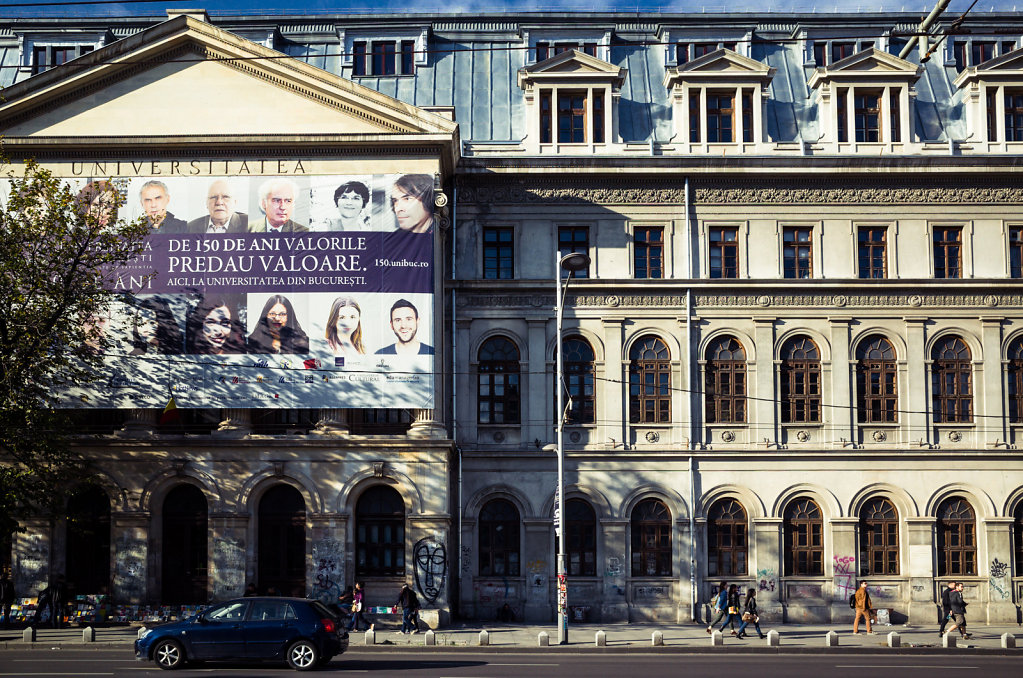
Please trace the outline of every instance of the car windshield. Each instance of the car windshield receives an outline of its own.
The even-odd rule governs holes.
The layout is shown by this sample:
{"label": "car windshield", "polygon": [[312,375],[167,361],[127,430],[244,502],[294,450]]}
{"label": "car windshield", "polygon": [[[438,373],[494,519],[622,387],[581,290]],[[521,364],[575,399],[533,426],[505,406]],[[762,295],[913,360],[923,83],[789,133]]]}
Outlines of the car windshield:
{"label": "car windshield", "polygon": [[257,600],[252,603],[253,608],[250,616],[250,620],[255,621],[280,621],[296,618],[293,608],[289,603],[283,601],[271,600]]}
{"label": "car windshield", "polygon": [[248,605],[248,601],[241,601],[228,603],[211,609],[205,615],[205,619],[212,622],[223,622],[240,621],[244,618],[246,609]]}

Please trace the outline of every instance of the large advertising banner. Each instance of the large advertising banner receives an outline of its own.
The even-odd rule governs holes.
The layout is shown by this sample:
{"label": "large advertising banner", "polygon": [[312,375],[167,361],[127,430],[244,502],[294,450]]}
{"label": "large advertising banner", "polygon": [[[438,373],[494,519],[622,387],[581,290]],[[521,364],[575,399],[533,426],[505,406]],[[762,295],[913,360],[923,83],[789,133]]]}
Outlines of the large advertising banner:
{"label": "large advertising banner", "polygon": [[128,192],[120,218],[146,217],[150,228],[143,255],[113,275],[116,289],[132,293],[117,303],[110,317],[93,319],[106,336],[107,379],[75,387],[62,395],[62,406],[108,408],[163,407],[172,395],[179,408],[261,408],[432,407],[434,349],[433,345],[434,177],[424,174],[364,176],[158,177],[115,180],[81,178],[73,181],[89,197],[110,189]]}

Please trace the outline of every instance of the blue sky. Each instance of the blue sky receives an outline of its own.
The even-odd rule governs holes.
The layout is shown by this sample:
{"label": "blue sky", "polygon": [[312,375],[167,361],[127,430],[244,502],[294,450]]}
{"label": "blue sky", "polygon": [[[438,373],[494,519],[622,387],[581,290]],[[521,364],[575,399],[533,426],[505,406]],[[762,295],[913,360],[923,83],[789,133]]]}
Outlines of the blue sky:
{"label": "blue sky", "polygon": [[[636,0],[539,0],[525,3],[508,0],[350,0],[341,3],[336,0],[189,0],[138,3],[46,6],[50,0],[0,0],[0,16],[105,16],[162,15],[167,7],[191,8],[203,6],[211,15],[242,14],[323,13],[422,12],[539,11],[547,12],[638,11],[732,13],[755,13],[769,11],[830,13],[883,10],[888,11],[902,11],[924,15],[934,6],[936,0],[748,0],[744,3],[733,0],[649,0],[643,3]],[[1023,0],[980,0],[972,12],[1023,10]],[[971,0],[953,0],[945,16],[961,13],[970,5]]]}

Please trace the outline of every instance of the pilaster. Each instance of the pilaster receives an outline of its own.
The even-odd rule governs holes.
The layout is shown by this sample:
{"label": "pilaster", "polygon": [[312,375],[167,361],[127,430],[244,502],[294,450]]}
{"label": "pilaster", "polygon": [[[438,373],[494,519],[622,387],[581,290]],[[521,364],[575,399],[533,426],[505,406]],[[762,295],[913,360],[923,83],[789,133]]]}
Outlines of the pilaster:
{"label": "pilaster", "polygon": [[[850,354],[850,318],[832,318],[830,322],[831,328],[831,361],[833,368],[831,372],[831,382],[832,386],[831,403],[837,407],[827,408],[826,419],[830,419],[830,430],[827,437],[833,443],[839,443],[840,440],[855,441],[854,416],[855,408],[849,406],[853,403],[850,369],[852,362]],[[849,553],[855,553],[854,549]]]}
{"label": "pilaster", "polygon": [[782,518],[753,518],[752,523],[752,530],[754,561],[751,565],[751,573],[755,574],[758,588],[757,599],[758,607],[768,619],[782,620],[782,606],[780,598],[780,579],[782,532]]}
{"label": "pilaster", "polygon": [[[112,584],[111,591],[112,599],[131,604],[144,604],[151,598],[158,598],[157,594],[150,596],[147,590],[148,568],[148,548],[149,516],[135,512],[111,512],[112,569]],[[70,562],[68,567],[74,567]]]}
{"label": "pilaster", "polygon": [[219,423],[217,430],[212,433],[213,438],[239,438],[244,437],[252,432],[251,413],[249,409],[222,409],[223,420]]}
{"label": "pilaster", "polygon": [[900,392],[905,394],[905,405],[901,406],[905,411],[903,431],[907,432],[907,440],[914,441],[919,438],[928,443],[932,435],[927,417],[929,382],[927,372],[928,357],[926,353],[925,338],[924,334],[926,318],[904,318],[906,326],[907,364],[906,384],[900,384]]}
{"label": "pilaster", "polygon": [[[772,442],[777,442],[779,438],[776,419],[775,396],[775,381],[774,328],[775,318],[756,318],[754,322],[754,342],[757,347],[756,358],[756,377],[754,387],[755,399],[749,404],[750,420],[750,430],[759,432],[757,438],[767,438]],[[754,442],[760,443],[761,439]]]}
{"label": "pilaster", "polygon": [[407,434],[409,438],[428,439],[443,439],[447,438],[447,432],[443,424],[435,419],[435,410],[431,408],[418,408],[413,410],[413,421],[409,429]]}
{"label": "pilaster", "polygon": [[[524,535],[523,570],[525,577],[525,598],[523,614],[523,621],[527,623],[550,623],[555,614],[552,584],[556,558],[551,546],[553,542],[551,537],[553,521],[549,519],[527,519],[522,522]],[[576,604],[580,601],[572,601],[570,596],[569,604]]]}
{"label": "pilaster", "polygon": [[847,517],[843,518],[831,518],[830,523],[833,553],[831,567],[832,583],[831,600],[831,619],[840,619],[848,613],[848,597],[856,592],[858,575],[860,565],[856,540],[856,534],[858,519]]}
{"label": "pilaster", "polygon": [[[609,423],[602,424],[603,432],[598,434],[597,439],[612,444],[619,444],[628,442],[628,426],[629,418],[624,397],[625,388],[612,382],[607,384],[604,390],[603,410],[598,409],[597,416],[598,421],[602,420]],[[626,357],[623,353],[623,345],[624,319],[614,318],[602,318],[604,334],[606,376],[612,379],[622,379],[627,367]]]}
{"label": "pilaster", "polygon": [[[626,530],[629,523],[625,520],[601,519],[599,523],[603,539],[603,558],[604,562],[603,575],[603,591],[600,618],[601,622],[627,622],[629,618],[629,607],[626,590],[628,566],[626,536]],[[602,568],[598,562],[598,571]]]}
{"label": "pilaster", "polygon": [[209,577],[212,600],[223,600],[240,596],[244,593],[247,581],[254,581],[254,567],[249,569],[248,564],[255,555],[254,548],[248,544],[247,536],[249,520],[248,515],[229,514],[211,514],[209,520],[210,538],[209,547],[210,551],[208,561],[210,565]]}
{"label": "pilaster", "polygon": [[907,517],[908,547],[908,568],[911,597],[908,614],[910,624],[919,625],[934,624],[938,619],[937,604],[937,592],[934,580],[936,573],[934,555],[934,536],[936,519],[932,517]]}
{"label": "pilaster", "polygon": [[979,378],[977,417],[975,418],[978,428],[977,446],[987,446],[999,441],[1005,443],[1008,439],[1008,432],[1005,428],[1006,422],[1003,416],[1002,388],[1004,379],[1002,365],[1002,317],[981,317],[983,357],[983,370]]}
{"label": "pilaster", "polygon": [[1017,621],[1017,608],[1012,599],[1012,531],[1014,519],[1010,517],[992,517],[981,520],[981,528],[986,538],[988,562],[979,563],[979,570],[982,574],[986,573],[988,578],[987,624],[1013,623]]}
{"label": "pilaster", "polygon": [[344,437],[350,435],[350,429],[351,417],[350,410],[341,408],[319,409],[319,418],[312,433],[315,435]]}
{"label": "pilaster", "polygon": [[542,441],[551,441],[553,436],[551,427],[557,422],[548,415],[555,409],[548,406],[552,399],[552,392],[546,384],[547,371],[546,350],[546,331],[549,318],[528,318],[528,361],[524,368],[522,379],[522,388],[526,398],[525,407],[522,413],[523,429],[522,441],[531,441],[538,439]]}

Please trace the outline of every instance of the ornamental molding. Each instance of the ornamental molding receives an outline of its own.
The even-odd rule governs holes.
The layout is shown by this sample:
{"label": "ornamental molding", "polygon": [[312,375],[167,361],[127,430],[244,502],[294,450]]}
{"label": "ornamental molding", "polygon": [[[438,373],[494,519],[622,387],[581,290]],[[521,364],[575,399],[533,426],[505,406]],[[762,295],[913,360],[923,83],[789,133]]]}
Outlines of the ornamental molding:
{"label": "ornamental molding", "polygon": [[[1023,204],[1023,186],[1009,178],[967,178],[954,181],[936,176],[917,180],[895,175],[864,177],[819,177],[815,176],[813,183],[798,177],[768,177],[704,180],[691,178],[691,201],[696,204],[721,205],[746,204],[774,205],[811,204],[817,205],[907,204]],[[581,204],[685,204],[684,181],[682,177],[669,179],[595,176],[589,179],[531,178],[517,179],[503,175],[498,180],[464,175],[458,179],[459,199],[463,205],[478,204],[482,205],[532,203]]]}
{"label": "ornamental molding", "polygon": [[[721,307],[746,307],[751,309],[772,307],[812,309],[861,308],[874,308],[881,307],[915,309],[924,307],[957,309],[1023,306],[1023,294],[993,294],[987,293],[965,294],[859,294],[847,291],[840,294],[797,294],[793,295],[737,294],[706,294],[694,293],[692,298],[695,309]],[[686,295],[598,294],[594,295],[568,294],[566,305],[577,308],[622,309],[647,307],[658,308],[685,309]],[[553,294],[521,294],[505,295],[496,294],[463,294],[458,296],[458,308],[554,308],[555,299]]]}

